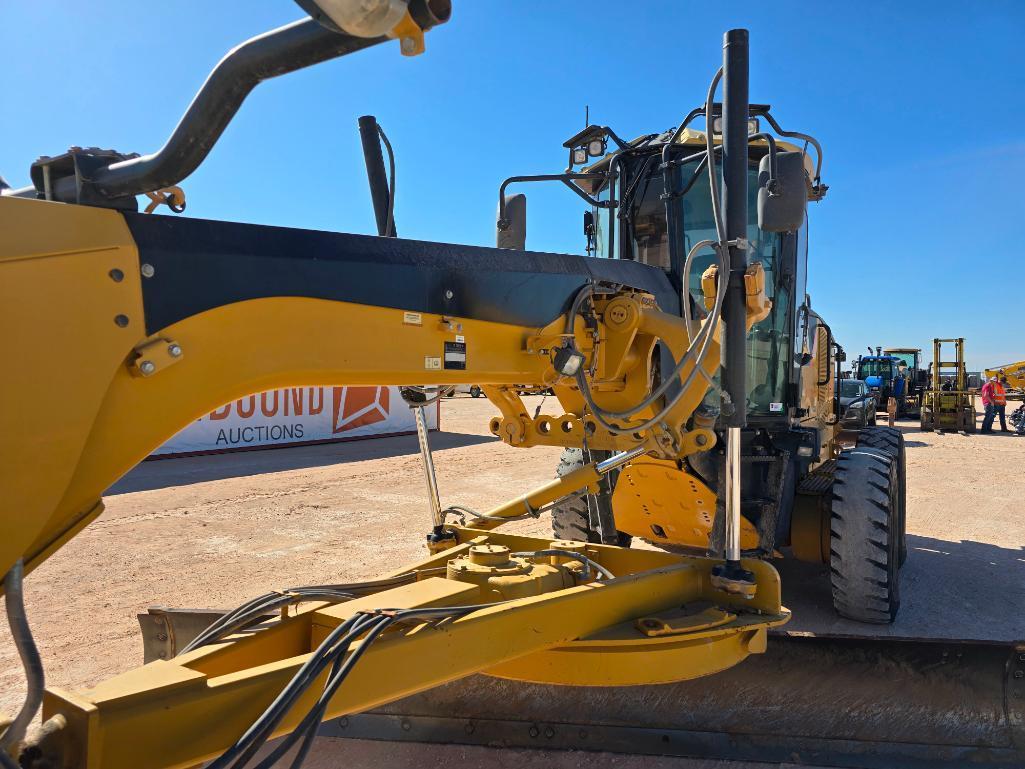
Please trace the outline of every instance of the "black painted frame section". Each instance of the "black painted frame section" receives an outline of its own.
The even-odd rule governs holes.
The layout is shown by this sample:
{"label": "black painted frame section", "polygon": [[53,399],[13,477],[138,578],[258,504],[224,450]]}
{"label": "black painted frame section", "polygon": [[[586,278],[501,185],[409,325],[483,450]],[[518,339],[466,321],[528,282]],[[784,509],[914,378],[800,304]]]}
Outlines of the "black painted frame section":
{"label": "black painted frame section", "polygon": [[303,297],[354,303],[532,327],[541,327],[568,311],[572,296],[590,280],[614,283],[653,293],[663,311],[679,315],[679,297],[663,270],[634,262],[564,254],[524,251],[167,216],[127,213],[123,214],[139,251],[140,262],[154,267],[153,277],[142,280],[146,331],[151,335],[174,323],[203,312],[237,302],[268,297]]}

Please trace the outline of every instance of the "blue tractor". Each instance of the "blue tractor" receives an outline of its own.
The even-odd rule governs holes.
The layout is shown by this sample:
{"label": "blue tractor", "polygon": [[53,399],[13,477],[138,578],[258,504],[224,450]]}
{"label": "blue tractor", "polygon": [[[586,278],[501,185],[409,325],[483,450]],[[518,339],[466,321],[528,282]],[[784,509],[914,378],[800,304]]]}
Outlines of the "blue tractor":
{"label": "blue tractor", "polygon": [[890,354],[885,354],[878,347],[873,355],[871,347],[868,355],[859,356],[854,369],[856,378],[865,381],[870,393],[875,396],[879,412],[886,412],[889,397],[893,397],[896,402],[896,417],[901,418],[918,415],[918,401],[913,392],[915,385],[913,371],[909,369],[908,362],[902,357]]}

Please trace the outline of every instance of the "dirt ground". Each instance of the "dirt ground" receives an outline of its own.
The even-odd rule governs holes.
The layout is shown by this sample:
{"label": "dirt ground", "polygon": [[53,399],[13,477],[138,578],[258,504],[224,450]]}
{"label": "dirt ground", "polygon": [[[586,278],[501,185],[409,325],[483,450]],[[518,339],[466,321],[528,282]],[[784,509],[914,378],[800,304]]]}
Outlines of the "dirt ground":
{"label": "dirt ground", "polygon": [[[29,617],[40,645],[50,685],[79,689],[143,662],[136,614],[155,604],[200,607],[231,607],[270,588],[368,578],[421,556],[429,521],[415,435],[349,443],[145,462],[109,490],[103,516],[28,578],[26,588]],[[1025,613],[1020,611],[1025,581],[1025,437],[920,433],[912,423],[902,423],[907,440],[909,558],[903,574],[901,616],[892,627],[868,630],[895,635],[1006,639],[1025,639]],[[483,509],[552,477],[559,449],[518,450],[506,446],[485,432],[493,407],[487,400],[459,397],[443,405],[442,432],[432,435],[442,501]],[[485,748],[459,748],[443,756],[432,749],[365,745],[366,766],[431,766],[454,762],[460,765],[573,767],[598,764],[611,767],[718,767],[726,764],[571,754],[542,758],[517,750],[499,758]],[[790,629],[864,633],[867,627],[837,619],[831,611],[828,580],[822,567],[783,562],[784,601],[795,612]],[[11,712],[21,700],[21,672],[5,626],[0,632],[0,712]],[[308,766],[327,767],[352,762],[344,741],[323,739]],[[548,534],[548,520],[510,524],[520,531]]]}

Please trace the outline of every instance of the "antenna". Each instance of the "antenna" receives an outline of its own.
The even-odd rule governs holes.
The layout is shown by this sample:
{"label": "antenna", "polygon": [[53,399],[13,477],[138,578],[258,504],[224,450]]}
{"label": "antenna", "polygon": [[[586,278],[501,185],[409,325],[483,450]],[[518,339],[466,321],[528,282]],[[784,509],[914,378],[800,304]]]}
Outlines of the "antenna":
{"label": "antenna", "polygon": [[585,128],[589,126],[590,125],[589,116],[589,105],[585,105]]}

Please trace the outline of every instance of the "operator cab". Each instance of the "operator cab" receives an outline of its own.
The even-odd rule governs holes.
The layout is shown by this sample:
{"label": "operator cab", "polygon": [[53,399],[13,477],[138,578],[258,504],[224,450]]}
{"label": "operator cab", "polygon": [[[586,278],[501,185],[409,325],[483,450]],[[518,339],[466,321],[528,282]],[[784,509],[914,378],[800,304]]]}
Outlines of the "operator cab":
{"label": "operator cab", "polygon": [[[808,307],[806,292],[808,245],[807,217],[795,232],[782,233],[764,232],[758,225],[759,161],[770,151],[765,139],[752,139],[749,146],[750,164],[747,238],[750,244],[749,261],[760,262],[765,272],[767,294],[774,304],[768,317],[756,324],[747,335],[748,363],[747,369],[748,415],[752,424],[799,420],[803,369],[815,358],[818,318]],[[577,180],[575,184],[599,202],[585,213],[585,232],[588,236],[588,250],[598,257],[631,260],[662,269],[678,292],[683,290],[683,263],[674,265],[663,193],[662,153],[673,132],[640,138],[583,170],[601,174],[602,181]],[[693,158],[677,166],[675,213],[682,239],[678,253],[686,255],[697,242],[716,238],[708,174],[704,159],[705,133],[688,128],[683,131],[670,154],[674,158]],[[716,260],[710,247],[696,253],[689,271],[690,303],[693,318],[705,314],[700,276]],[[712,407],[719,403],[720,394],[712,390],[705,400]],[[777,141],[778,151],[800,151],[800,148]],[[810,162],[805,160],[810,177],[814,175]]]}

